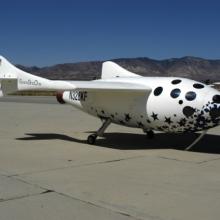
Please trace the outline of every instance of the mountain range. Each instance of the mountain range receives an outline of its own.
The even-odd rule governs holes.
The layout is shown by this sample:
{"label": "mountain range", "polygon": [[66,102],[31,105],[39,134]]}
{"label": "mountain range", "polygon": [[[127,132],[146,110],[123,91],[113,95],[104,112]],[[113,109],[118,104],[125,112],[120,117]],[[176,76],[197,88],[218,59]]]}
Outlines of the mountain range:
{"label": "mountain range", "polygon": [[[144,57],[140,58],[126,58],[116,59],[110,60],[116,63],[128,70],[135,73],[139,74],[143,76],[165,76],[184,77],[208,83],[216,82],[220,82],[220,60],[212,60],[195,57],[186,56],[181,58],[174,58],[162,60],[156,60]],[[93,61],[89,62],[68,63],[53,65],[55,66],[42,67],[42,68],[34,66],[30,67],[19,65],[16,66],[27,72],[50,79],[71,80],[89,80],[96,79],[100,78],[101,74],[101,70],[103,61]]]}

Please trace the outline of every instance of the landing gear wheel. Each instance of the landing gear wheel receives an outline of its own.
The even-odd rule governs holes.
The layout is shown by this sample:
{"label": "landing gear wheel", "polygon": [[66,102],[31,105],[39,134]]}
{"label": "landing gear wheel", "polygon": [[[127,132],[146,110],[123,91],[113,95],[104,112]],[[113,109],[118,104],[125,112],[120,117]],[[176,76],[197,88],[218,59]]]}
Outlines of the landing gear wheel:
{"label": "landing gear wheel", "polygon": [[95,142],[97,137],[99,136],[99,137],[103,135],[104,132],[110,124],[111,123],[111,119],[110,118],[106,118],[105,120],[104,118],[104,121],[102,125],[97,132],[88,136],[87,141],[88,144],[93,145]]}
{"label": "landing gear wheel", "polygon": [[147,134],[147,138],[149,139],[153,139],[154,137],[154,133],[151,129],[151,131],[148,131]]}
{"label": "landing gear wheel", "polygon": [[87,143],[91,145],[93,145],[95,143],[97,136],[98,135],[93,134],[91,135],[89,135],[87,139]]}

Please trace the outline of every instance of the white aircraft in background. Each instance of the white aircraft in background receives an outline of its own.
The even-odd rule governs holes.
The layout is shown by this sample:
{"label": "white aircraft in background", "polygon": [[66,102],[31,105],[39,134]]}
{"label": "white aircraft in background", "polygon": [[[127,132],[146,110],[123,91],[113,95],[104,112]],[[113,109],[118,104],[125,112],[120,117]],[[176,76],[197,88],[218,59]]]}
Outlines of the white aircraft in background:
{"label": "white aircraft in background", "polygon": [[4,57],[0,57],[0,73],[1,95],[6,95],[16,91],[25,91],[29,90],[36,91],[59,91],[57,94],[57,100],[61,103],[67,103],[89,114],[99,118],[103,121],[101,128],[95,133],[88,136],[87,143],[94,144],[97,137],[102,136],[106,128],[112,123],[142,129],[146,132],[148,137],[152,138],[154,134],[153,130],[174,133],[204,131],[187,149],[189,149],[200,140],[207,130],[220,124],[220,92],[210,87],[199,82],[184,78],[176,77],[144,77],[130,72],[110,61],[104,62],[102,69],[101,79],[90,81],[70,81],[50,80],[27,73],[17,68],[8,62]]}

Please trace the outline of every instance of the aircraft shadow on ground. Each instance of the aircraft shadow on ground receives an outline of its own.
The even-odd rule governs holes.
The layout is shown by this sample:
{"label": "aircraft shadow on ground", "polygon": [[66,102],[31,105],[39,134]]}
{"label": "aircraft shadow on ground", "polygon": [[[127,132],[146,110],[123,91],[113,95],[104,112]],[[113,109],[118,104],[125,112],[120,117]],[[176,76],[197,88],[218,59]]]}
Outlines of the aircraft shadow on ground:
{"label": "aircraft shadow on ground", "polygon": [[[170,149],[183,150],[193,142],[197,138],[199,134],[173,134],[157,133],[153,139],[148,139],[145,134],[121,133],[105,133],[103,138],[98,138],[95,144],[97,146],[116,149],[123,150],[132,150],[155,149]],[[220,154],[220,136],[208,134],[203,137],[203,139],[198,142],[190,151],[197,152],[217,154]],[[26,133],[27,137],[18,138],[15,140],[23,140],[27,141],[36,140],[60,140],[81,143],[86,145],[87,141],[74,138],[63,134],[49,133]]]}

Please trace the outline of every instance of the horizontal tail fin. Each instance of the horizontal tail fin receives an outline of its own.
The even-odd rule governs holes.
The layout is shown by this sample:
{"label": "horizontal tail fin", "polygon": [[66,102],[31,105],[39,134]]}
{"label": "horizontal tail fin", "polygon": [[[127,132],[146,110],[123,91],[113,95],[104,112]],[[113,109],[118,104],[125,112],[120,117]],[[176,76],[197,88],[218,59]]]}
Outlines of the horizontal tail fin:
{"label": "horizontal tail fin", "polygon": [[18,79],[19,69],[18,69],[6,60],[4,57],[0,56],[0,93],[1,96],[8,94],[9,94],[18,90],[18,82],[17,84]]}
{"label": "horizontal tail fin", "polygon": [[102,72],[101,77],[102,79],[106,79],[118,77],[140,77],[140,75],[135,74],[121,67],[117,64],[111,61],[107,61],[103,63],[102,68]]}
{"label": "horizontal tail fin", "polygon": [[67,82],[61,81],[55,81],[36,76],[26,72],[19,69],[4,58],[4,57],[0,56],[0,96],[9,94],[13,92],[20,91],[25,91],[29,90],[34,91],[50,91],[65,90],[72,89],[75,87],[74,86]]}

